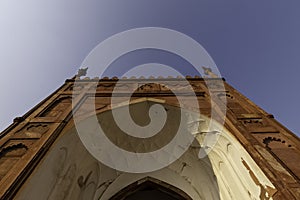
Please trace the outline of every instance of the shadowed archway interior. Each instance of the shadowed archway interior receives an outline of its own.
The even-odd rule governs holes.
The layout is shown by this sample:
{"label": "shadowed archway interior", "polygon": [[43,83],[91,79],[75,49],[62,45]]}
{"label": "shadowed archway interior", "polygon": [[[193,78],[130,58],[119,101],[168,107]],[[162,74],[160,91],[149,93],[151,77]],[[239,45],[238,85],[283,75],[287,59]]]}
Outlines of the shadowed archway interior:
{"label": "shadowed archway interior", "polygon": [[192,200],[186,193],[179,189],[169,184],[151,177],[147,177],[143,179],[135,182],[129,185],[110,198],[110,200],[141,200],[139,199],[148,200],[156,199],[173,200]]}

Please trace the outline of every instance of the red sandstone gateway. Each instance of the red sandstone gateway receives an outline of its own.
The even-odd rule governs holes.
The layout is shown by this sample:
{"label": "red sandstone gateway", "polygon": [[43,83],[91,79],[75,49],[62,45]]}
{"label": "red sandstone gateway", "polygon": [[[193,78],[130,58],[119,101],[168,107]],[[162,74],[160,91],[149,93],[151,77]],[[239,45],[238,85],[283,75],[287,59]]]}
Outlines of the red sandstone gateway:
{"label": "red sandstone gateway", "polygon": [[[0,134],[0,199],[56,199],[127,199],[226,199],[300,199],[300,139],[280,124],[275,119],[237,91],[222,79],[216,77],[203,79],[199,77],[142,79],[125,79],[111,78],[93,79],[76,77],[67,81],[56,91],[22,117],[16,118],[13,124]],[[165,126],[154,136],[141,138],[124,133],[114,121],[113,111],[128,106],[133,121],[140,126],[146,126],[151,122],[148,110],[155,104],[159,104],[165,110],[166,118]],[[112,150],[100,146],[99,154],[106,156],[107,160],[99,160],[90,151],[96,148],[87,149],[78,134],[77,123],[83,124],[91,121],[93,116],[98,120],[98,125],[85,126],[87,141],[96,146],[100,141],[94,140],[90,135],[96,133],[99,124],[110,142],[125,153],[116,158]],[[181,145],[182,139],[178,139],[172,153],[165,151],[155,155],[174,139],[180,123],[184,123],[186,137],[193,137],[190,146]],[[150,155],[169,156],[172,162],[160,168],[153,164],[161,158]],[[215,84],[217,80],[225,85],[225,91],[219,91],[217,84],[213,91],[208,90],[208,84]],[[219,107],[224,102],[226,107],[225,119],[223,124]],[[119,90],[113,94],[116,106],[111,104],[112,93],[118,82]],[[198,105],[189,103],[192,92],[196,97]],[[135,88],[127,103],[123,101],[128,97],[127,92],[131,88]],[[133,173],[133,171],[142,169],[148,167],[148,173]],[[136,165],[145,154],[151,159]],[[134,162],[128,155],[136,155],[138,160]],[[183,148],[184,152],[177,157],[178,148]],[[186,80],[194,91],[187,91]],[[184,102],[185,108],[180,105],[179,98]],[[151,172],[152,163],[157,169]],[[201,148],[207,155],[200,155]],[[212,120],[212,112],[216,112],[215,118]],[[206,140],[213,135],[214,141]],[[168,88],[168,83],[173,89]],[[105,151],[100,151],[102,147]]]}

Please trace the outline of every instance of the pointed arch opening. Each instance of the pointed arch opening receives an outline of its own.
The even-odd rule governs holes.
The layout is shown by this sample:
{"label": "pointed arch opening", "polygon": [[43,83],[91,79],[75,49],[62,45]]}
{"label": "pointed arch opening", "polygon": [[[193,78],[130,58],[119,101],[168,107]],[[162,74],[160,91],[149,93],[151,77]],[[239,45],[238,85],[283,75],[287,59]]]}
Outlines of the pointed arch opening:
{"label": "pointed arch opening", "polygon": [[175,200],[192,200],[192,198],[185,193],[185,192],[178,188],[174,187],[174,186],[167,183],[151,177],[146,177],[131,184],[121,190],[109,199],[112,200],[136,200],[140,199],[147,200],[154,199]]}

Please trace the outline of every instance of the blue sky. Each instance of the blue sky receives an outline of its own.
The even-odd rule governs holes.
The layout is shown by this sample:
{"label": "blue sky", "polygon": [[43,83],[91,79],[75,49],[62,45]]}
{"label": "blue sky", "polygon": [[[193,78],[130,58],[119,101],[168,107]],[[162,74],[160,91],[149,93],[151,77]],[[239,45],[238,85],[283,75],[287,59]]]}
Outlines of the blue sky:
{"label": "blue sky", "polygon": [[[164,27],[179,31],[191,37],[200,43],[208,52],[214,60],[223,76],[229,83],[254,102],[268,112],[274,114],[277,119],[295,133],[300,135],[300,125],[298,116],[300,99],[299,88],[300,82],[299,76],[300,50],[300,2],[295,0],[277,1],[268,0],[264,1],[258,0],[247,1],[235,0],[222,1],[218,0],[163,0],[104,0],[98,1],[84,0],[80,1],[56,0],[47,1],[29,0],[20,1],[12,0],[0,0],[0,60],[2,75],[0,82],[1,91],[0,118],[0,131],[8,126],[16,116],[22,115],[61,85],[65,79],[73,76],[86,56],[97,44],[116,33],[138,27]],[[111,69],[108,73],[112,75],[120,73]],[[187,68],[185,74],[194,73]],[[144,55],[142,59],[151,59]],[[129,60],[124,58],[123,64]],[[152,52],[155,58],[156,52]],[[167,59],[168,55],[163,56]]]}

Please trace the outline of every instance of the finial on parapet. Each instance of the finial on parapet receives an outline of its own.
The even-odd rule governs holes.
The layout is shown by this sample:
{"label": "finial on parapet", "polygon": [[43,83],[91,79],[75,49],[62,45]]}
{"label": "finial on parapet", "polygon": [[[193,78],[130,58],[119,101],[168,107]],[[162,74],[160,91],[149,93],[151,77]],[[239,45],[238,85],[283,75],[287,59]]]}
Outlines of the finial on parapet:
{"label": "finial on parapet", "polygon": [[214,72],[213,73],[211,68],[202,66],[203,70],[204,70],[204,74],[209,76],[211,78],[219,78],[218,75],[217,76]]}
{"label": "finial on parapet", "polygon": [[80,68],[77,73],[76,77],[81,78],[79,77],[86,76],[88,68],[88,67],[84,68]]}

